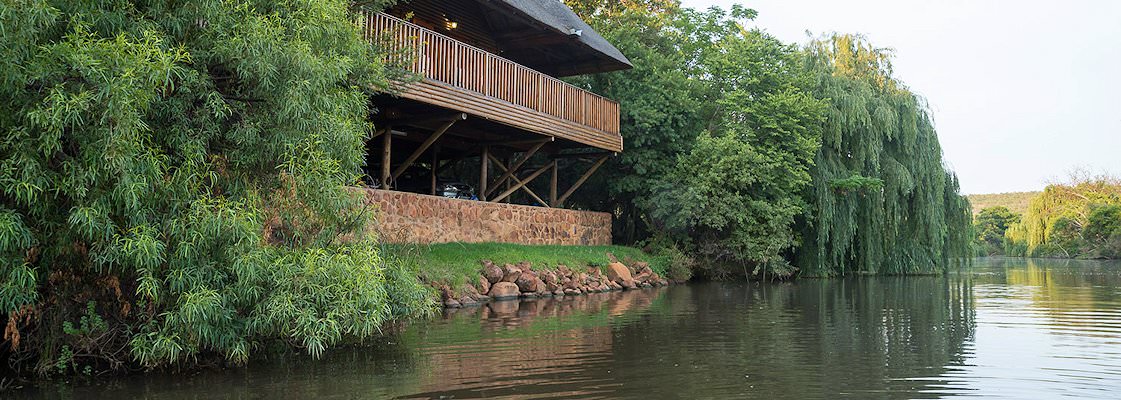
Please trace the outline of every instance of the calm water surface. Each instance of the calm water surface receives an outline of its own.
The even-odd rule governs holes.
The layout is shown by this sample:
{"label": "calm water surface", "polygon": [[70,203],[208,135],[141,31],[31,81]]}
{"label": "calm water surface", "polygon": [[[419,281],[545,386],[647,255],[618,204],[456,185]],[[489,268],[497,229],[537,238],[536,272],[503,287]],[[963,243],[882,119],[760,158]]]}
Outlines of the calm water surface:
{"label": "calm water surface", "polygon": [[336,351],[317,361],[302,357],[258,361],[246,369],[129,377],[89,384],[54,384],[21,393],[32,398],[152,398],[175,399],[218,398],[613,398],[931,398],[975,396],[1015,398],[1121,398],[1121,263],[979,258],[971,269],[938,277],[869,277],[774,284],[750,283],[716,283],[541,301],[508,302],[450,312],[365,348]]}

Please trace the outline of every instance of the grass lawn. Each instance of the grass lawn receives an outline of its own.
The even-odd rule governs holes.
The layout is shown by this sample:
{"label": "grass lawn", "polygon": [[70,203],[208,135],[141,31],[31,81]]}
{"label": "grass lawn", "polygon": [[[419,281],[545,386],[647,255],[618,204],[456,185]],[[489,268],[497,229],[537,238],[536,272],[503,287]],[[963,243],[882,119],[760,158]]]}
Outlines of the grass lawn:
{"label": "grass lawn", "polygon": [[1042,193],[1040,192],[1014,192],[1010,193],[984,194],[973,194],[967,196],[971,202],[973,215],[977,215],[982,209],[996,206],[1005,206],[1015,213],[1024,214],[1027,210],[1032,199]]}
{"label": "grass lawn", "polygon": [[605,267],[610,261],[608,253],[612,254],[621,261],[644,261],[650,264],[652,270],[664,276],[669,261],[664,258],[647,254],[637,248],[622,246],[523,245],[499,243],[445,243],[426,245],[387,245],[388,256],[401,262],[415,263],[419,275],[428,282],[441,282],[456,285],[474,281],[481,272],[481,260],[490,260],[500,265],[507,263],[530,262],[536,270],[553,269],[560,263],[573,268],[582,268],[588,266]]}

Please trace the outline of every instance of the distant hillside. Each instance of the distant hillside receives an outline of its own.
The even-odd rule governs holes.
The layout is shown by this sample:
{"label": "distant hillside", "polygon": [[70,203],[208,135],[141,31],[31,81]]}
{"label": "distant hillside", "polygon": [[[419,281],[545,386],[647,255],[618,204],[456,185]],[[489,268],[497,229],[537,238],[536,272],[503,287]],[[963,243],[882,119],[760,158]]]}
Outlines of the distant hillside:
{"label": "distant hillside", "polygon": [[975,215],[982,209],[995,206],[1004,206],[1016,213],[1022,214],[1026,212],[1032,198],[1041,193],[1037,191],[1035,192],[1018,192],[1004,193],[967,195],[972,205],[973,214]]}

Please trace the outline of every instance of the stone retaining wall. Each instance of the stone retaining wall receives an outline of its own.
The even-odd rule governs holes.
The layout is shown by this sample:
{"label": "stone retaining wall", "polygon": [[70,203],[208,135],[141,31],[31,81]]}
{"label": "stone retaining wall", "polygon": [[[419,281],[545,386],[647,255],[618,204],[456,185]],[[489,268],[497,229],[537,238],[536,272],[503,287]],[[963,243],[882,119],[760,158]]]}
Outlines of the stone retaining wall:
{"label": "stone retaining wall", "polygon": [[607,213],[569,210],[455,199],[402,192],[371,189],[358,189],[363,191],[367,202],[378,206],[377,219],[373,227],[383,241],[399,243],[495,242],[525,244],[599,245],[611,245],[611,215]]}

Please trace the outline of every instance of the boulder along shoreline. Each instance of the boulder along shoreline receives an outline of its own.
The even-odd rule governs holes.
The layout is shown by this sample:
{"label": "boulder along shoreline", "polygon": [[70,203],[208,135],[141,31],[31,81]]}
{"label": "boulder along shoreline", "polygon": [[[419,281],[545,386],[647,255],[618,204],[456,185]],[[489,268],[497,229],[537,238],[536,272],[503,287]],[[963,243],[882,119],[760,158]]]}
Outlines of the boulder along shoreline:
{"label": "boulder along shoreline", "polygon": [[575,296],[584,294],[667,286],[674,283],[662,277],[652,270],[646,262],[634,262],[629,265],[616,261],[607,265],[605,273],[600,267],[590,266],[581,271],[559,263],[555,269],[534,269],[530,262],[498,265],[489,260],[483,260],[481,270],[475,281],[453,288],[445,284],[438,285],[442,306],[446,308],[456,308],[480,305],[495,301],[548,297]]}

